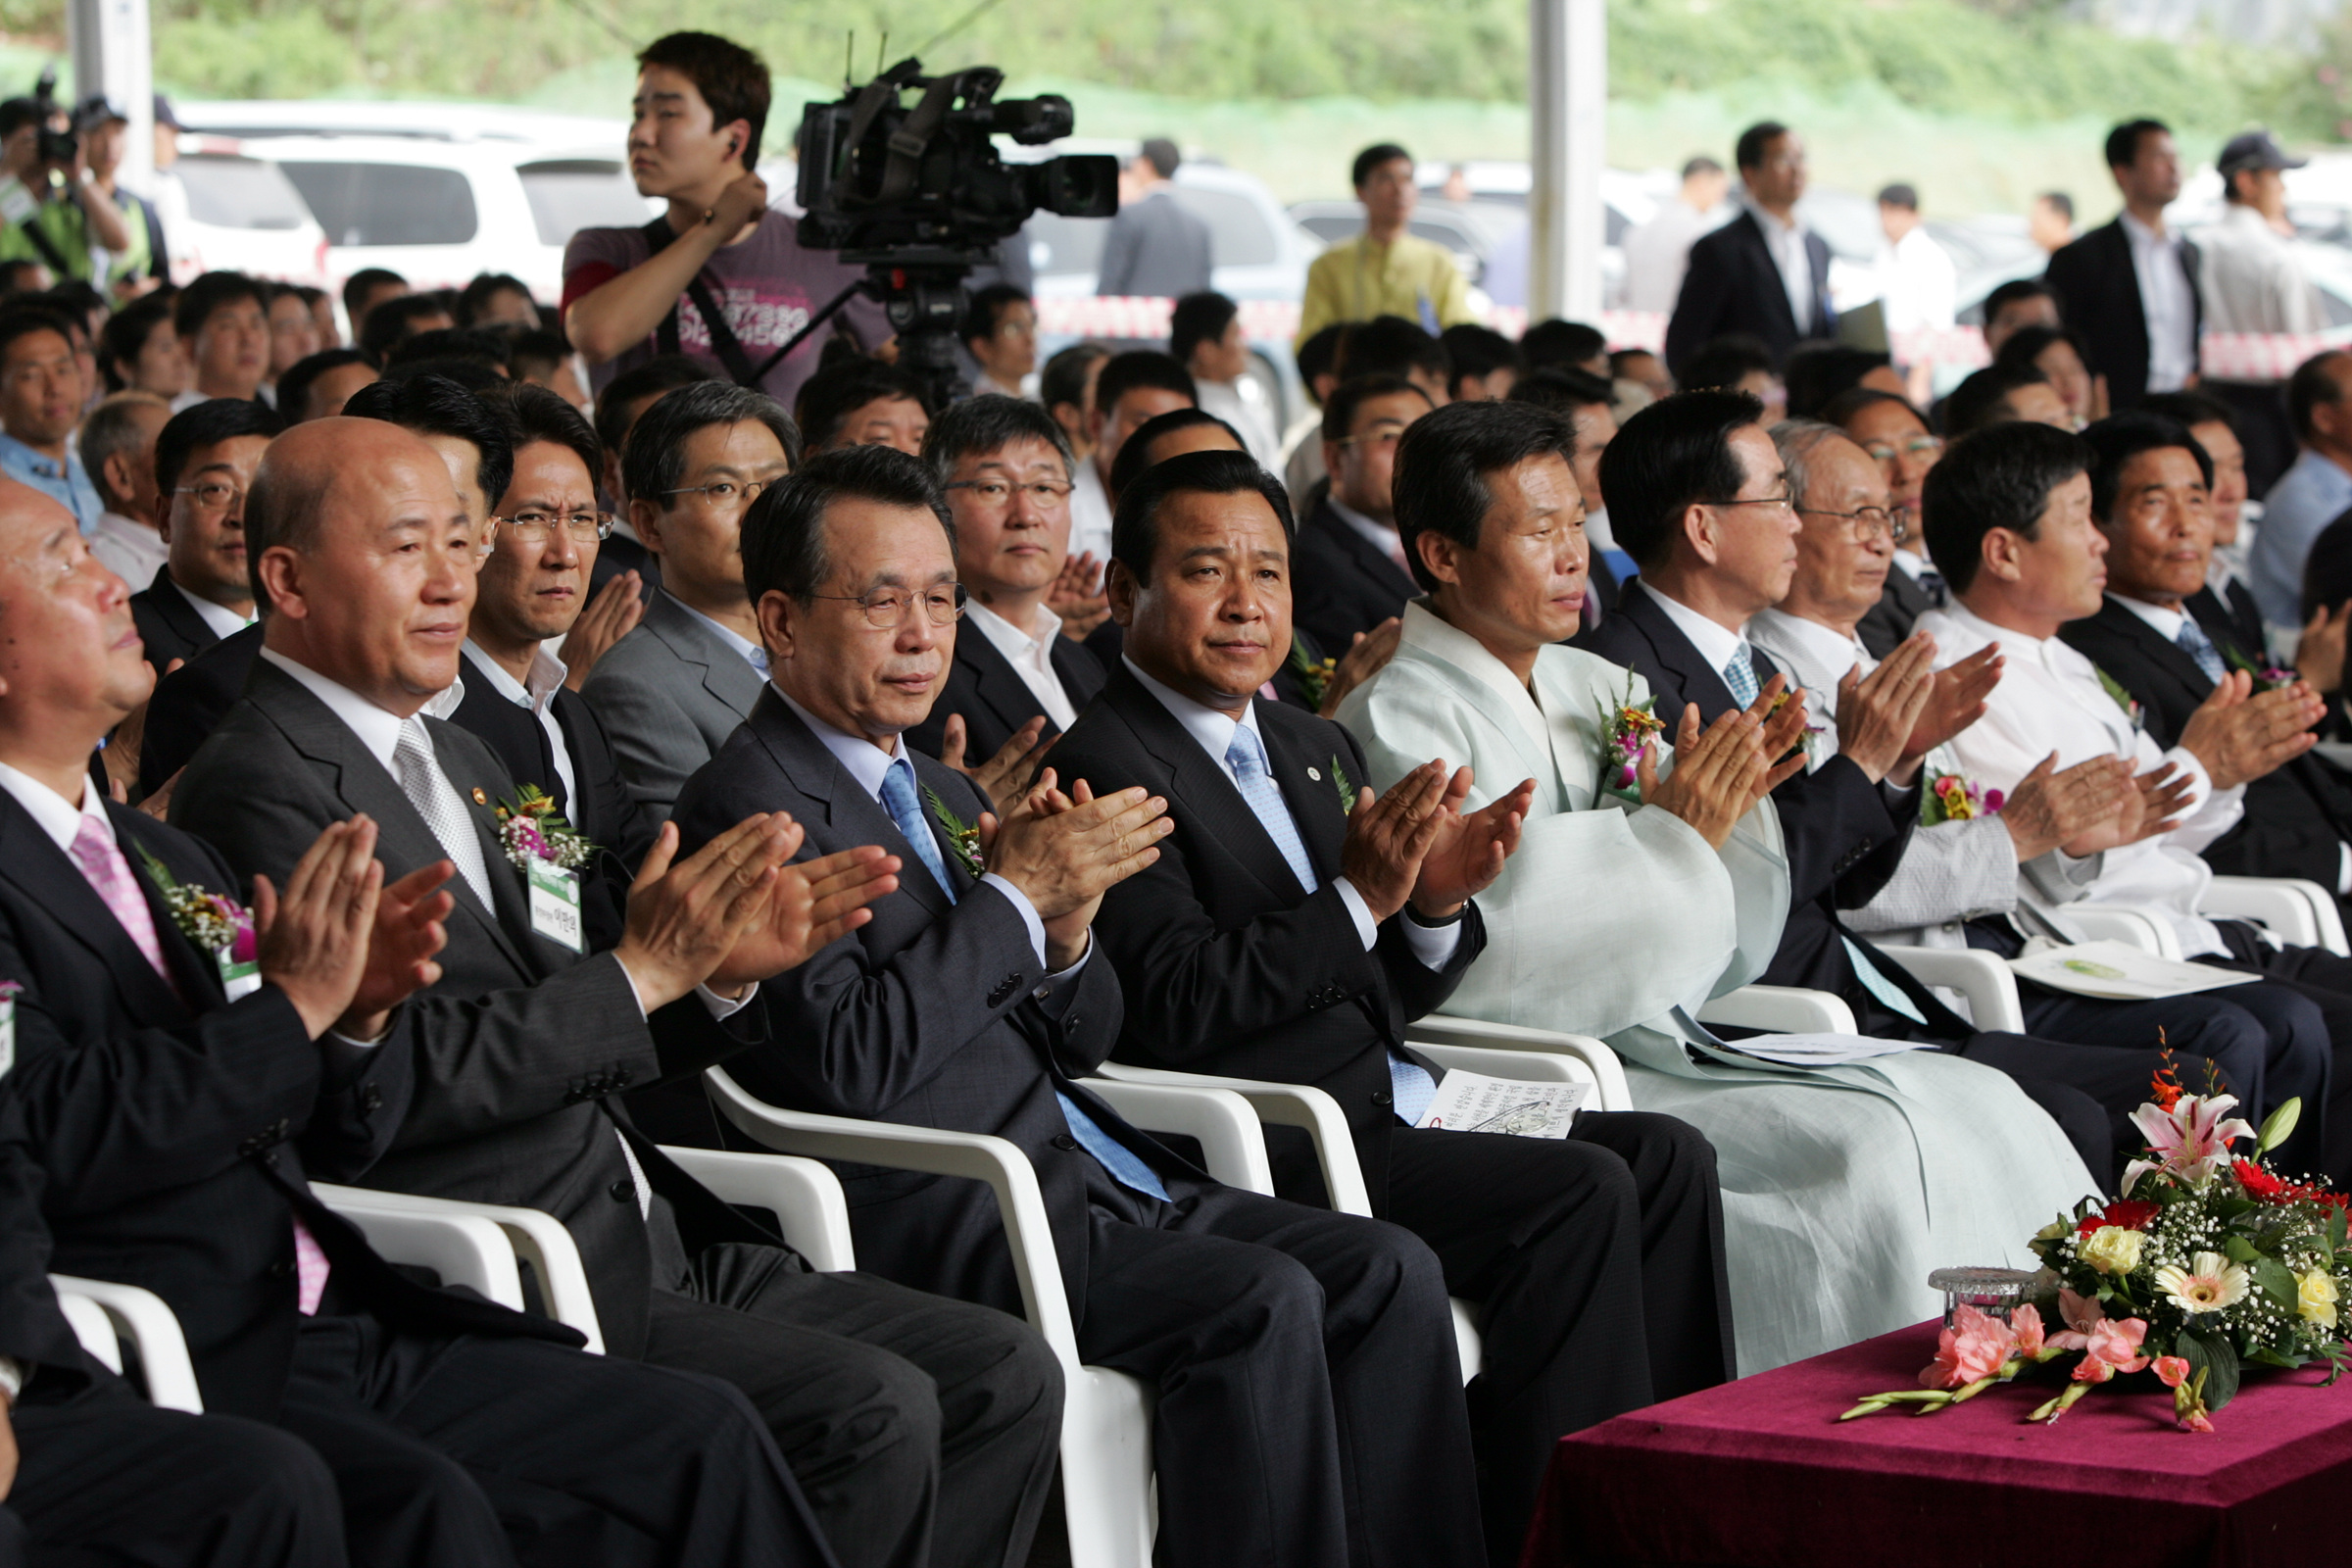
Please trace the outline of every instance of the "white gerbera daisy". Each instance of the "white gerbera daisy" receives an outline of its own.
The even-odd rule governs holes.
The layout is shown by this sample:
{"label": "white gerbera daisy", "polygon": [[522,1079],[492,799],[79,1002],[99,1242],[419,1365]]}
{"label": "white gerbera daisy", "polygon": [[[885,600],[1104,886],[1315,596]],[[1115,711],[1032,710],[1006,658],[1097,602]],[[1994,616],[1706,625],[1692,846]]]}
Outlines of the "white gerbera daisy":
{"label": "white gerbera daisy", "polygon": [[2216,1252],[2196,1252],[2188,1269],[2170,1264],[2156,1270],[2153,1283],[2173,1302],[2191,1314],[2222,1311],[2246,1297],[2250,1282],[2246,1269]]}

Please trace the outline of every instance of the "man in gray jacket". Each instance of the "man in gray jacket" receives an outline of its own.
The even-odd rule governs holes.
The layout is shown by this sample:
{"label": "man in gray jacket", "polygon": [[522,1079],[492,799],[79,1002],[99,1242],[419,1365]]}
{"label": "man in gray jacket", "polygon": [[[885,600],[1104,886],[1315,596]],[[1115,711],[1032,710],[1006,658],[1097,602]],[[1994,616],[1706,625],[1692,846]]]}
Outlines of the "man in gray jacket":
{"label": "man in gray jacket", "polygon": [[1177,146],[1166,138],[1146,139],[1139,156],[1129,162],[1121,175],[1121,207],[1110,225],[1100,268],[1097,294],[1109,297],[1180,297],[1211,288],[1212,237],[1206,221],[1177,202],[1171,180],[1181,161]]}

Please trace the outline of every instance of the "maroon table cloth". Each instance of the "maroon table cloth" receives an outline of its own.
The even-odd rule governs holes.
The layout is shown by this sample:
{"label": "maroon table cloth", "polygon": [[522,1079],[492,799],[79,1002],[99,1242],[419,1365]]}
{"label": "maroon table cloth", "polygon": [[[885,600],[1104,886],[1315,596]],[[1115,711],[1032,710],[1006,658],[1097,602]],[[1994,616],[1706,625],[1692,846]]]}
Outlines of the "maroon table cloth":
{"label": "maroon table cloth", "polygon": [[2207,1436],[2177,1429],[2170,1393],[2145,1376],[2094,1388],[2052,1427],[2023,1419],[2061,1386],[2025,1377],[1932,1416],[1914,1417],[1900,1407],[1841,1425],[1836,1417],[1867,1394],[1912,1387],[1934,1353],[1937,1324],[1929,1323],[1615,1419],[1560,1442],[1544,1487],[1522,1568],[1653,1564],[1786,1568],[1885,1563],[1914,1568],[2013,1568],[2022,1563],[2170,1568],[2324,1568],[2352,1562],[2352,1375],[2325,1390],[2326,1368],[2253,1372]]}

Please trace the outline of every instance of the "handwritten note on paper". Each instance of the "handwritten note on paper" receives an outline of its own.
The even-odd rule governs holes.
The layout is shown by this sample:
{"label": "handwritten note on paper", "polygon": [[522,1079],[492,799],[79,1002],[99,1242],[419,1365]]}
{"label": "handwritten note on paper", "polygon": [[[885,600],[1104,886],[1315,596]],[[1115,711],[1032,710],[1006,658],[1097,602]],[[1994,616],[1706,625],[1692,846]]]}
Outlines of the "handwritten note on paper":
{"label": "handwritten note on paper", "polygon": [[1592,1086],[1583,1083],[1534,1082],[1498,1079],[1459,1069],[1447,1069],[1417,1127],[1564,1140]]}

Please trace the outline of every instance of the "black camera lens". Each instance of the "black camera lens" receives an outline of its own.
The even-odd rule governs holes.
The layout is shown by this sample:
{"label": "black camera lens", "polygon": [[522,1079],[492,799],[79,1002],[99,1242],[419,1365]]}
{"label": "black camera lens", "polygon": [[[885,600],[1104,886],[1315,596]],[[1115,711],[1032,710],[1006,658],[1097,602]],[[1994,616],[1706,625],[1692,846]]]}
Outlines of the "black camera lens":
{"label": "black camera lens", "polygon": [[37,146],[38,156],[42,162],[63,165],[71,164],[78,154],[78,139],[71,132],[44,128],[38,133]]}

